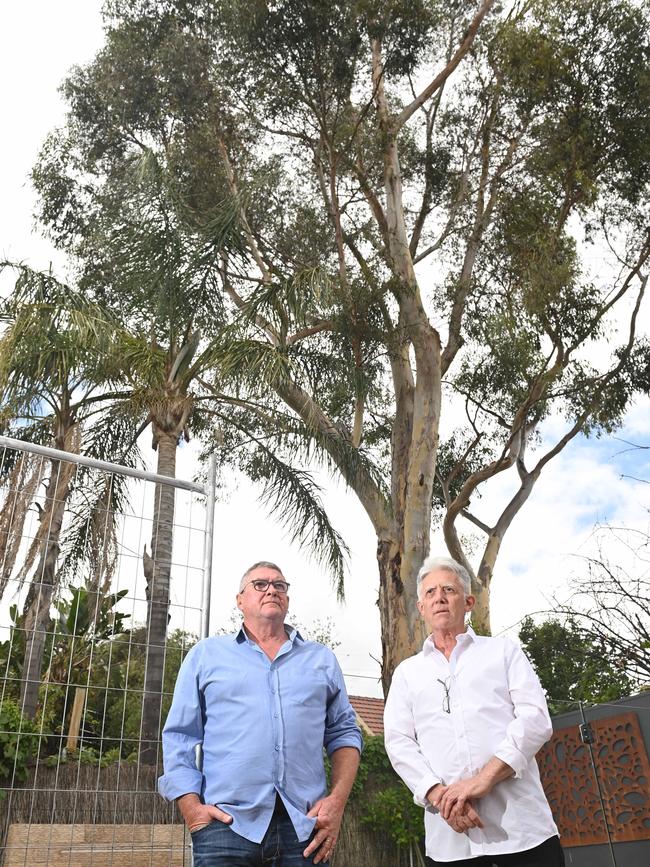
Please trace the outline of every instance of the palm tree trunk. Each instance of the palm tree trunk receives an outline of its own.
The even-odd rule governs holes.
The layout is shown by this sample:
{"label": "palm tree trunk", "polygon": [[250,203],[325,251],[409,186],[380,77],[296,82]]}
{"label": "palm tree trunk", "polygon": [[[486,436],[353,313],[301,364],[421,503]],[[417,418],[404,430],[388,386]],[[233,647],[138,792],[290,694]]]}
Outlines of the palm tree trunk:
{"label": "palm tree trunk", "polygon": [[42,545],[40,561],[27,598],[24,623],[25,635],[25,656],[23,665],[21,689],[21,705],[23,713],[30,718],[34,718],[37,708],[44,652],[46,643],[52,597],[56,582],[57,563],[60,549],[60,537],[72,474],[71,466],[57,460],[52,460],[50,479],[47,488],[45,506],[41,514],[41,530],[44,536]]}
{"label": "palm tree trunk", "polygon": [[[147,643],[141,731],[140,762],[151,765],[157,764],[159,754],[162,694],[164,675],[165,651],[169,608],[175,498],[175,490],[171,485],[160,484],[156,486],[150,557],[145,553],[143,559],[147,588]],[[161,432],[156,435],[158,447],[157,473],[174,478],[175,472],[177,434]]]}

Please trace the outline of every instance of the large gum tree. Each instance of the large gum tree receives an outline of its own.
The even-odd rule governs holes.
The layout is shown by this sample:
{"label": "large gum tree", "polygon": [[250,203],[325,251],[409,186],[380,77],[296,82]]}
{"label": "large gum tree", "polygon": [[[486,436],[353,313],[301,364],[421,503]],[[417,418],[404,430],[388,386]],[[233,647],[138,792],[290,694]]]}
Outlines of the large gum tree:
{"label": "large gum tree", "polygon": [[[646,6],[617,0],[537,1],[511,3],[360,0],[245,0],[139,0],[105,3],[106,45],[90,65],[74,71],[63,87],[70,109],[67,127],[49,140],[34,176],[43,198],[42,216],[62,245],[92,235],[103,189],[146,153],[156,162],[180,220],[200,245],[215,208],[226,201],[233,207],[240,243],[204,261],[222,299],[223,328],[201,386],[239,402],[239,422],[265,442],[267,466],[278,455],[318,455],[340,474],[360,500],[376,532],[385,687],[397,662],[417,649],[421,638],[415,605],[416,570],[429,551],[432,527],[441,526],[449,553],[467,565],[473,577],[477,627],[489,630],[489,590],[503,539],[547,463],[576,437],[618,425],[632,392],[630,370],[638,344],[637,321],[646,283],[650,125],[650,58]],[[480,496],[493,477],[509,477],[509,494],[491,513],[481,507]],[[552,414],[564,420],[564,429],[554,441],[544,434],[543,422]]]}

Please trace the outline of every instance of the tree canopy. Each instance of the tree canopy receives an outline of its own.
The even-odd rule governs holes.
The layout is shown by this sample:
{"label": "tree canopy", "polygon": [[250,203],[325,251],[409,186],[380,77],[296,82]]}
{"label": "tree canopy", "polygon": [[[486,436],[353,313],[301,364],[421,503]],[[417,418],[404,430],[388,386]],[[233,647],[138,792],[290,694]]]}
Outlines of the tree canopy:
{"label": "tree canopy", "polygon": [[587,632],[572,618],[561,620],[553,617],[536,624],[530,616],[522,622],[519,634],[524,649],[533,663],[548,700],[550,711],[555,714],[567,712],[574,709],[577,702],[596,703],[610,702],[629,695],[633,689],[633,682],[627,672],[627,662],[620,650],[614,652],[600,640]]}
{"label": "tree canopy", "polygon": [[[638,358],[637,319],[647,280],[650,155],[650,51],[647,6],[618,0],[445,3],[360,0],[246,0],[112,0],[105,4],[106,44],[91,64],[74,70],[62,88],[70,109],[66,126],[47,140],[33,177],[41,196],[41,216],[56,242],[77,256],[82,289],[138,319],[139,286],[154,286],[172,307],[182,286],[189,306],[202,311],[215,336],[197,383],[218,402],[215,416],[198,430],[208,446],[266,484],[271,500],[281,504],[283,487],[295,494],[297,527],[311,527],[340,576],[342,549],[325,516],[305,526],[310,482],[304,468],[314,456],[342,475],[364,507],[377,535],[385,686],[397,661],[416,650],[421,636],[415,605],[415,575],[430,546],[431,526],[441,525],[447,549],[473,574],[478,628],[489,629],[489,588],[502,541],[546,464],[575,437],[616,427],[633,393],[632,358]],[[490,480],[505,472],[511,479],[507,498],[493,514],[483,514],[479,497]],[[565,419],[563,434],[549,442],[542,426],[551,414]],[[152,177],[160,194],[150,196],[141,184]],[[480,554],[472,567],[472,544]]]}

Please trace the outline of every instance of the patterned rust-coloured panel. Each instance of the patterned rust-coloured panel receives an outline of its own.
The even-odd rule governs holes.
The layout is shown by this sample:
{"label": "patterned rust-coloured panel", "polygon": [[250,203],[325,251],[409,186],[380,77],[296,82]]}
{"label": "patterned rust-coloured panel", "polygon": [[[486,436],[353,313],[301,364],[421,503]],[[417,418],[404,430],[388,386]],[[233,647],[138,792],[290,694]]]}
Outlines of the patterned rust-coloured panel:
{"label": "patterned rust-coloured panel", "polygon": [[595,739],[592,748],[607,817],[603,815],[588,746],[581,741],[578,725],[558,730],[537,756],[542,781],[565,847],[608,842],[604,817],[614,842],[650,839],[650,767],[643,737],[635,713],[627,713],[605,719],[589,722]]}

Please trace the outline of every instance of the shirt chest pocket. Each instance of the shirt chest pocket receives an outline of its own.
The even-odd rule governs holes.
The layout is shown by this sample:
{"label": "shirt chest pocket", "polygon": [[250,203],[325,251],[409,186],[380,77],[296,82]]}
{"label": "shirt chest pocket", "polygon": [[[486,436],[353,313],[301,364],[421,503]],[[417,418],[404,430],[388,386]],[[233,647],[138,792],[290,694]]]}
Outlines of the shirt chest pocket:
{"label": "shirt chest pocket", "polygon": [[318,672],[312,672],[299,679],[291,679],[287,682],[282,684],[280,692],[283,701],[290,705],[296,705],[312,709],[321,708],[325,711],[328,698],[328,684],[324,676]]}

